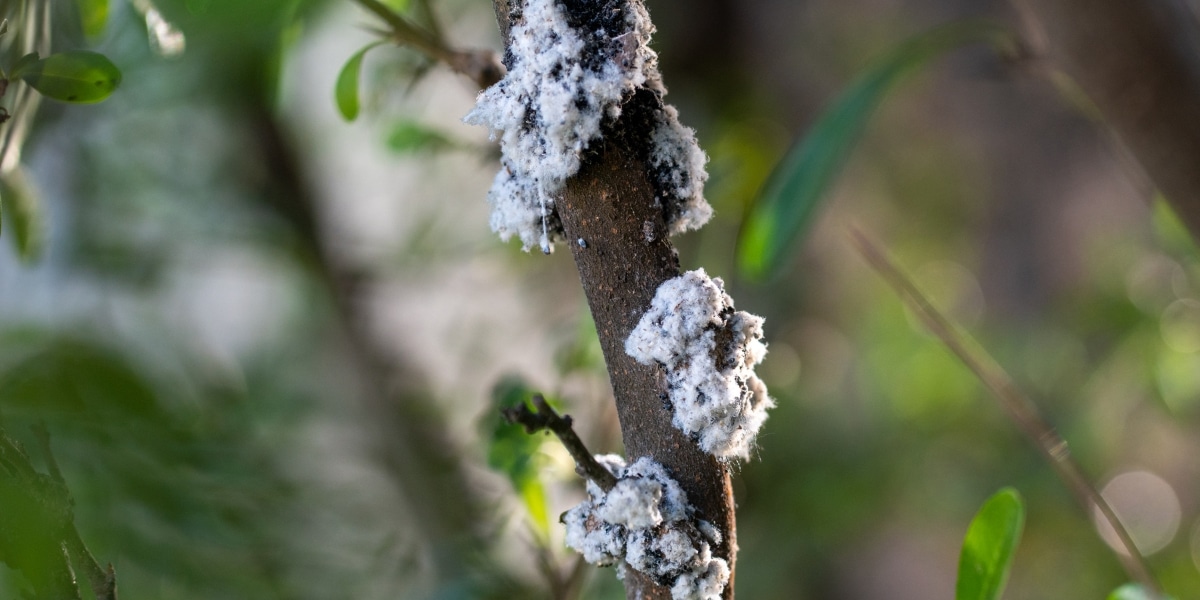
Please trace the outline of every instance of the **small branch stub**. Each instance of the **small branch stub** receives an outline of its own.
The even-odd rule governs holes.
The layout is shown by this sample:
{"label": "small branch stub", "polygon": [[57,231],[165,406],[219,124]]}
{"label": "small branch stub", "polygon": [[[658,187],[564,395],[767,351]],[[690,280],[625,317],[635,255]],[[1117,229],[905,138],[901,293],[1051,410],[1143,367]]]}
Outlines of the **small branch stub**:
{"label": "small branch stub", "polygon": [[593,482],[606,492],[611,490],[617,483],[616,477],[595,459],[572,428],[572,421],[569,415],[559,416],[541,394],[535,394],[532,400],[536,410],[531,410],[524,402],[518,406],[502,409],[502,414],[510,423],[521,424],[529,434],[548,429],[557,436],[574,459],[577,473]]}

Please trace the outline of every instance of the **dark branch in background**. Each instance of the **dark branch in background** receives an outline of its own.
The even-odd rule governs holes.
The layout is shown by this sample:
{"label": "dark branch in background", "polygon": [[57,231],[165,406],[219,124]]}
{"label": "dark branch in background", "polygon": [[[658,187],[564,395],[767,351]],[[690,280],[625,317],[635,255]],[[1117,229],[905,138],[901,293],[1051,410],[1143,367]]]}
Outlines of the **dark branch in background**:
{"label": "dark branch in background", "polygon": [[361,6],[376,15],[388,25],[390,38],[399,45],[410,47],[421,52],[434,61],[444,63],[455,71],[472,79],[481,89],[491,86],[503,77],[504,68],[495,52],[487,49],[469,50],[459,50],[449,46],[443,35],[431,8],[426,0],[420,3],[431,25],[430,31],[422,28],[377,0],[353,0]]}
{"label": "dark branch in background", "polygon": [[1082,469],[1071,456],[1067,442],[1039,415],[1033,402],[1022,392],[1004,369],[982,349],[969,347],[967,338],[939,311],[935,308],[910,279],[892,261],[881,248],[857,228],[851,228],[850,235],[858,251],[924,324],[988,389],[1024,435],[1058,474],[1090,519],[1094,507],[1099,511],[1117,534],[1125,553],[1115,552],[1131,578],[1139,583],[1156,597],[1162,597],[1161,588],[1144,558],[1115,513],[1085,475]]}
{"label": "dark branch in background", "polygon": [[511,423],[523,425],[527,433],[533,434],[546,428],[557,436],[575,461],[577,473],[595,483],[606,492],[611,490],[617,483],[615,476],[595,459],[572,428],[572,420],[569,415],[559,416],[540,393],[533,396],[534,410],[531,411],[527,405],[523,403],[517,406],[502,409],[503,416]]}
{"label": "dark branch in background", "polygon": [[342,343],[351,372],[360,387],[362,407],[371,428],[364,433],[387,472],[393,478],[420,538],[427,543],[438,580],[460,583],[469,579],[480,549],[488,546],[488,538],[482,530],[488,521],[484,508],[476,501],[456,448],[433,400],[413,390],[419,389],[416,376],[378,347],[360,310],[359,292],[373,287],[373,277],[336,260],[321,234],[317,200],[302,175],[300,161],[280,126],[276,112],[265,98],[247,95],[245,110],[256,131],[261,159],[270,173],[271,189],[263,190],[263,205],[291,229],[300,260],[324,289],[333,308],[334,327]]}
{"label": "dark branch in background", "polygon": [[33,429],[50,475],[39,473],[20,444],[0,428],[0,507],[0,556],[8,566],[23,573],[33,587],[35,600],[77,599],[82,597],[74,572],[79,569],[85,571],[93,596],[99,600],[117,600],[115,575],[111,563],[106,570],[101,568],[82,540],[74,523],[73,500],[51,451],[49,433],[40,423]]}
{"label": "dark branch in background", "polygon": [[1172,206],[1195,238],[1200,239],[1200,109],[1200,20],[1189,0],[1162,0],[1140,1],[1118,0],[1012,0],[1029,24],[1031,42],[1057,66],[1076,82]]}

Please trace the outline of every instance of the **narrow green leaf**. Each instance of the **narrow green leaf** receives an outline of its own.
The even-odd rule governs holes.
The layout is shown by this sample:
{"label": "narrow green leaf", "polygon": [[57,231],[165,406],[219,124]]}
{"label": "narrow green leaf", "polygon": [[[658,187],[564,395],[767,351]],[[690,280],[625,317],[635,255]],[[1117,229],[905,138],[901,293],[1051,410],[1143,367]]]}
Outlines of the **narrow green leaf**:
{"label": "narrow green leaf", "polygon": [[394,152],[404,154],[422,152],[434,152],[450,148],[456,145],[449,137],[440,132],[425,126],[420,123],[406,120],[394,124],[387,138],[387,145]]}
{"label": "narrow green leaf", "polygon": [[516,377],[508,377],[496,385],[493,391],[492,409],[486,414],[482,426],[486,439],[489,439],[487,460],[490,467],[506,475],[524,506],[536,530],[544,537],[549,536],[549,521],[547,495],[540,476],[540,446],[546,438],[544,434],[527,434],[522,426],[507,423],[500,415],[500,410],[529,402],[534,392],[524,381]]}
{"label": "narrow green leaf", "polygon": [[335,96],[338,109],[345,120],[352,121],[358,116],[360,108],[359,97],[359,91],[362,65],[365,54],[370,50],[384,42],[375,42],[362,48],[352,56],[342,68],[338,75],[335,87]]}
{"label": "narrow green leaf", "polygon": [[109,4],[108,0],[78,0],[78,5],[84,32],[88,37],[94,37],[103,33],[108,17]]}
{"label": "narrow green leaf", "polygon": [[806,135],[799,139],[776,167],[747,214],[739,240],[739,266],[744,275],[756,279],[764,279],[778,271],[792,246],[804,236],[816,215],[827,190],[840,172],[874,110],[897,84],[938,57],[965,44],[986,42],[1000,49],[1012,50],[1015,37],[1005,28],[996,24],[972,21],[955,23],[940,27],[909,40],[897,47],[858,77],[815,122]]}
{"label": "narrow green leaf", "polygon": [[44,96],[60,101],[74,103],[96,103],[104,100],[117,88],[121,80],[121,74],[118,68],[102,54],[88,51],[69,51],[50,55],[44,59],[38,59],[36,54],[22,57],[13,68],[10,78],[20,78]]}
{"label": "narrow green leaf", "polygon": [[42,251],[44,224],[38,197],[26,180],[23,172],[19,168],[0,177],[0,196],[3,200],[2,208],[7,214],[3,224],[10,229],[11,239],[19,257],[26,263],[34,262]]}
{"label": "narrow green leaf", "polygon": [[955,600],[997,600],[1001,595],[1006,584],[1012,560],[1023,529],[1025,511],[1022,498],[1017,491],[1011,488],[1004,488],[987,500],[971,522],[965,538],[960,559]]}
{"label": "narrow green leaf", "polygon": [[1118,588],[1108,595],[1107,600],[1174,600],[1169,596],[1162,596],[1151,593],[1139,584],[1132,583],[1128,583]]}

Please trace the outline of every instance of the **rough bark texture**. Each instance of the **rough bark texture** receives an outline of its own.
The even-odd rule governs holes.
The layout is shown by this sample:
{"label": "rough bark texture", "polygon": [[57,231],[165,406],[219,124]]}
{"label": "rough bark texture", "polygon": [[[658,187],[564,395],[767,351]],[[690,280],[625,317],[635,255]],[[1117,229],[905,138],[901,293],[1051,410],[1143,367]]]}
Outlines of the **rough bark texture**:
{"label": "rough bark texture", "polygon": [[[655,204],[653,190],[646,177],[644,163],[629,158],[630,150],[613,141],[606,141],[598,155],[592,157],[569,183],[557,207],[576,262],[601,343],[617,405],[628,462],[647,456],[665,466],[686,492],[699,517],[718,525],[725,539],[713,552],[733,565],[735,542],[733,498],[728,467],[698,448],[697,444],[672,424],[660,367],[642,365],[624,353],[625,340],[649,307],[659,284],[679,274],[678,257],[667,236],[661,210]],[[670,592],[641,578],[627,578],[627,593],[630,598],[670,598]],[[724,597],[732,598],[732,577]]]}
{"label": "rough bark texture", "polygon": [[1040,0],[1027,2],[1018,0],[1017,5],[1033,16],[1038,28],[1033,41],[1042,43],[1057,66],[1078,83],[1195,236],[1200,239],[1200,57],[1200,18],[1186,0]]}
{"label": "rough bark texture", "polygon": [[[642,365],[624,353],[625,341],[651,303],[659,284],[680,274],[678,255],[669,240],[661,206],[656,203],[644,160],[645,149],[647,102],[659,101],[650,94],[639,93],[629,100],[621,119],[605,128],[604,139],[592,145],[579,172],[569,181],[557,207],[599,335],[615,399],[628,463],[645,456],[663,465],[684,489],[699,518],[718,526],[724,538],[712,553],[727,560],[732,574],[723,596],[727,600],[733,599],[736,538],[733,495],[728,465],[701,451],[695,442],[672,425],[663,375],[659,367]],[[630,568],[626,570],[625,590],[629,599],[670,600],[670,591]],[[511,24],[506,21],[513,0],[493,0],[506,46]],[[567,4],[570,10],[592,10],[587,2]]]}

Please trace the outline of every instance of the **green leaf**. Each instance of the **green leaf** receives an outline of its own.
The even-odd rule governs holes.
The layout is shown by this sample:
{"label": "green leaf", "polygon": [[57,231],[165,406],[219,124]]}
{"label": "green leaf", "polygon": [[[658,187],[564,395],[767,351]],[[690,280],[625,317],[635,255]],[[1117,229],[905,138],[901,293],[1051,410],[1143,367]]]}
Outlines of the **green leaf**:
{"label": "green leaf", "polygon": [[1174,600],[1169,596],[1164,596],[1151,593],[1139,584],[1129,583],[1118,588],[1108,595],[1107,600]]}
{"label": "green leaf", "polygon": [[104,100],[117,88],[121,80],[121,74],[118,68],[102,54],[88,51],[69,51],[50,55],[44,59],[38,59],[36,54],[23,56],[12,69],[11,78],[20,78],[44,96],[60,101],[74,103],[96,103]]}
{"label": "green leaf", "polygon": [[100,35],[103,31],[107,21],[109,5],[108,0],[78,0],[78,5],[84,32],[87,36],[92,37]]}
{"label": "green leaf", "polygon": [[549,535],[549,518],[546,492],[540,476],[540,447],[546,437],[542,434],[527,434],[523,427],[509,423],[500,416],[500,410],[529,402],[535,392],[521,379],[510,376],[499,382],[493,390],[493,403],[482,424],[485,436],[489,440],[487,460],[489,467],[506,474],[525,507],[535,528],[544,538]]}
{"label": "green leaf", "polygon": [[127,420],[131,417],[157,415],[157,400],[150,386],[131,361],[117,350],[82,339],[57,339],[46,347],[0,372],[0,407],[6,417],[29,417],[35,419],[76,419],[93,423],[98,419]]}
{"label": "green leaf", "polygon": [[363,60],[366,53],[373,48],[384,43],[380,41],[367,45],[354,54],[341,69],[337,78],[335,89],[335,96],[338,109],[345,120],[352,121],[358,116],[360,108],[359,97],[360,78]]}
{"label": "green leaf", "polygon": [[4,225],[10,228],[11,238],[18,255],[26,264],[35,261],[40,254],[42,249],[44,226],[43,217],[37,195],[27,181],[22,170],[19,168],[0,177],[0,197],[4,201],[0,207],[6,214]]}
{"label": "green leaf", "polygon": [[1006,28],[995,24],[974,21],[948,24],[906,41],[865,71],[843,92],[778,164],[750,209],[744,222],[739,241],[739,267],[745,276],[762,280],[777,272],[793,245],[803,237],[812,223],[828,189],[840,172],[874,110],[896,85],[938,56],[965,44],[987,42],[1000,49],[1012,50],[1015,38]]}
{"label": "green leaf", "polygon": [[1025,512],[1022,498],[1017,491],[1011,488],[1004,488],[987,500],[971,522],[965,538],[960,559],[955,600],[995,600],[1000,598],[1006,583],[1011,563],[1023,529]]}
{"label": "green leaf", "polygon": [[440,132],[413,121],[401,121],[394,124],[387,138],[387,146],[394,152],[404,154],[422,152],[434,152],[454,147],[456,143],[447,136]]}

